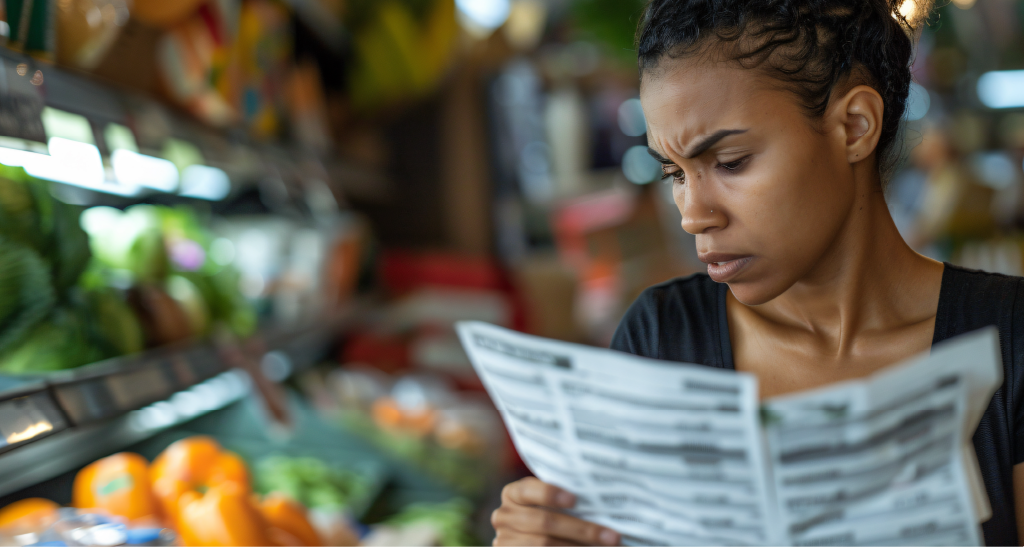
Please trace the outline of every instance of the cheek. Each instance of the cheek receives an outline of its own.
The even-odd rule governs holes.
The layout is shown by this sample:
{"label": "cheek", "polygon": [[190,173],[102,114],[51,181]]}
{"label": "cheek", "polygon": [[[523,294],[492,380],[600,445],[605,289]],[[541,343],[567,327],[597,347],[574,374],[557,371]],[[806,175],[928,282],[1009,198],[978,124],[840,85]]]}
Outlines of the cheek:
{"label": "cheek", "polygon": [[798,255],[815,253],[820,246],[831,238],[845,217],[843,209],[849,201],[843,182],[835,179],[824,157],[815,153],[796,153],[764,158],[761,164],[748,175],[727,186],[743,186],[742,190],[734,188],[728,194],[732,196],[732,224],[757,240],[757,246],[781,258],[792,260]]}

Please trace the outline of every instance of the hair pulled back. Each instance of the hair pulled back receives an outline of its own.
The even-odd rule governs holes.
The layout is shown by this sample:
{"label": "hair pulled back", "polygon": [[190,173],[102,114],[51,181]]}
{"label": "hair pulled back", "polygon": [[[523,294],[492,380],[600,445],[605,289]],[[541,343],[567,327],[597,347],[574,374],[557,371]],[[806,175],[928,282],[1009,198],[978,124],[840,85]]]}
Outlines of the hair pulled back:
{"label": "hair pulled back", "polygon": [[837,86],[864,84],[873,87],[884,99],[884,111],[877,156],[883,183],[899,161],[901,124],[910,90],[913,25],[899,10],[905,1],[923,11],[928,3],[924,0],[652,0],[647,5],[638,33],[637,48],[641,75],[657,66],[663,57],[677,58],[708,52],[713,46],[717,55],[725,54],[745,67],[763,69],[795,92],[811,116],[819,117],[823,115]]}

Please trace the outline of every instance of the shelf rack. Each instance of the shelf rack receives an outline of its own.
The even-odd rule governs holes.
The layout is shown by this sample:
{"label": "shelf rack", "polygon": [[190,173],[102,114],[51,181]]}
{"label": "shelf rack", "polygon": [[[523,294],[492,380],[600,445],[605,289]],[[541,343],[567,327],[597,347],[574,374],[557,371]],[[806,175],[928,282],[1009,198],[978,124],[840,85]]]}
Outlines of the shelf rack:
{"label": "shelf rack", "polygon": [[314,364],[326,354],[338,335],[359,321],[365,303],[352,303],[333,315],[289,328],[265,328],[252,338],[234,343],[196,343],[158,349],[133,356],[109,360],[73,370],[24,379],[22,384],[0,392],[0,497],[56,476],[199,416],[226,407],[252,391],[253,381],[248,371],[228,367],[229,355],[258,347],[262,355],[246,355],[257,363],[270,354],[288,361],[292,373]]}

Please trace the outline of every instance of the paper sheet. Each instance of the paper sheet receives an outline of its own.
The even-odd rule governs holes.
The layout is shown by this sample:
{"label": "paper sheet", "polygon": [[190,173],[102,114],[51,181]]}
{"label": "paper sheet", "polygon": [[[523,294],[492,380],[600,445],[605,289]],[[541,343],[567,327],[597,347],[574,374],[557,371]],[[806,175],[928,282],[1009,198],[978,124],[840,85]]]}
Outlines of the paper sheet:
{"label": "paper sheet", "polygon": [[832,544],[977,544],[979,506],[970,493],[973,472],[964,455],[985,403],[1002,380],[994,331],[980,333],[916,362],[890,369],[865,381],[843,383],[765,402],[763,427],[754,376],[689,364],[660,362],[618,352],[532,337],[482,323],[468,322],[457,325],[463,345],[507,425],[519,453],[538,478],[577,494],[576,515],[619,531],[627,544],[676,545]]}

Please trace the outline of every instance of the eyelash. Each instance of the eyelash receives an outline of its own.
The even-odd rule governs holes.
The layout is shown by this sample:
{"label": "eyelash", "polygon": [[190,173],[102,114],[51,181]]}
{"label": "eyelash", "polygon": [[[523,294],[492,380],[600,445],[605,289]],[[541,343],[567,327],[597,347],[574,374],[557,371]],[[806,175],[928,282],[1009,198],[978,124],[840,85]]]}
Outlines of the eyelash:
{"label": "eyelash", "polygon": [[740,168],[747,160],[750,156],[747,156],[731,162],[718,164],[717,166],[725,169],[729,171],[734,171]]}
{"label": "eyelash", "polygon": [[679,171],[671,172],[664,172],[660,180],[664,181],[669,178],[673,178],[674,182],[679,183],[683,183],[685,174],[681,169]]}
{"label": "eyelash", "polygon": [[[748,156],[726,163],[720,163],[716,166],[722,168],[730,172],[736,171],[744,165],[750,156]],[[681,169],[670,173],[665,171],[661,179],[663,181],[671,177],[678,183],[683,183],[685,180],[685,173]],[[663,169],[670,167],[666,165]]]}

